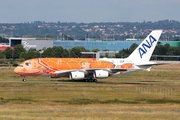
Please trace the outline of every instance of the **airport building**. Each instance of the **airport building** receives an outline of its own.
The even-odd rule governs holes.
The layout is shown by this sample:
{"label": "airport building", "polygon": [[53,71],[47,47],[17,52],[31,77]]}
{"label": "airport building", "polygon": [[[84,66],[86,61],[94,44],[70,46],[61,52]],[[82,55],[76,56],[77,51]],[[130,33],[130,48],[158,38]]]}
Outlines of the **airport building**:
{"label": "airport building", "polygon": [[[46,49],[50,47],[56,46],[60,46],[66,49],[70,49],[77,46],[81,46],[88,50],[98,49],[101,50],[97,53],[92,52],[86,53],[88,52],[82,52],[82,57],[94,57],[99,58],[99,57],[108,55],[110,57],[114,57],[116,53],[118,53],[120,50],[130,48],[130,46],[134,43],[139,44],[143,41],[139,40],[135,40],[121,41],[104,41],[96,40],[90,41],[72,40],[39,40],[35,38],[16,38],[13,37],[9,38],[9,43],[5,43],[7,44],[1,43],[0,46],[0,50],[4,50],[8,47],[14,48],[13,47],[18,44],[22,44],[26,50],[33,48],[37,50],[42,50]],[[159,40],[160,44],[163,45],[167,43],[171,46],[176,47],[180,47],[180,41],[167,41]],[[177,56],[152,56],[155,58],[159,57],[164,58],[170,57],[173,58],[177,57]],[[178,60],[179,60],[179,56],[178,56]]]}
{"label": "airport building", "polygon": [[11,47],[13,47],[18,44],[22,44],[26,50],[30,50],[28,49],[33,48],[37,50],[45,49],[49,47],[53,47],[53,40],[38,40],[35,38],[9,38],[9,43]]}
{"label": "airport building", "polygon": [[[106,50],[111,51],[118,52],[123,49],[129,48],[133,43],[139,44],[143,41],[138,40],[134,41],[100,41],[101,40],[93,41],[89,41],[71,40],[38,40],[35,38],[9,38],[9,47],[13,47],[18,44],[22,44],[26,50],[29,50],[31,48],[35,48],[37,50],[45,49],[50,47],[57,46],[61,46],[66,49],[70,49],[77,46],[81,46],[88,50],[99,49],[101,51]],[[169,46],[180,47],[180,41],[164,41],[160,40],[160,43],[163,45],[167,43],[171,45]]]}
{"label": "airport building", "polygon": [[26,50],[30,49],[31,48],[35,48],[37,50],[45,49],[49,47],[57,46],[61,46],[66,49],[70,49],[76,46],[81,46],[88,50],[99,49],[101,51],[105,50],[112,51],[119,51],[123,49],[128,48],[134,43],[138,44],[142,41],[98,41],[89,41],[71,40],[37,40],[34,38],[9,38],[10,43],[9,41],[11,47],[13,47],[18,44],[22,44]]}

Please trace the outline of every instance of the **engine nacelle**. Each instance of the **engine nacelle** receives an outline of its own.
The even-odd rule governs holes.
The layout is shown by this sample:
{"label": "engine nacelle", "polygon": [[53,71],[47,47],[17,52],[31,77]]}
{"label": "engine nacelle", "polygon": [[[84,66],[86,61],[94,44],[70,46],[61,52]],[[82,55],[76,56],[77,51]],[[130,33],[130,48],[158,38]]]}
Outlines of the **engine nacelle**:
{"label": "engine nacelle", "polygon": [[71,80],[80,80],[85,78],[85,73],[84,72],[74,71],[76,72],[71,72],[69,76]]}
{"label": "engine nacelle", "polygon": [[109,72],[108,71],[100,70],[95,70],[94,75],[93,74],[94,78],[107,78],[109,76]]}

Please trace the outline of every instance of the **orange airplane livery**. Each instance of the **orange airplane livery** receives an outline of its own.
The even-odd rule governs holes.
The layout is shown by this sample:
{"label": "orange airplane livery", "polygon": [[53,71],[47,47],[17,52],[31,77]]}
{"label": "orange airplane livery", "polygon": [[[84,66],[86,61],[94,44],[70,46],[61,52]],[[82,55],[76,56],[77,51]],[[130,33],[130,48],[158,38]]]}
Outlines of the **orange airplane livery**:
{"label": "orange airplane livery", "polygon": [[23,81],[26,81],[26,76],[41,76],[60,77],[68,77],[72,80],[78,80],[95,81],[99,78],[106,78],[110,76],[122,74],[141,70],[150,70],[152,66],[156,65],[160,65],[158,63],[149,61],[162,32],[162,30],[153,30],[142,42],[131,54],[129,57],[125,58],[98,58],[100,59],[92,58],[36,58],[24,61],[18,66],[14,69],[14,72],[19,75],[23,77]]}

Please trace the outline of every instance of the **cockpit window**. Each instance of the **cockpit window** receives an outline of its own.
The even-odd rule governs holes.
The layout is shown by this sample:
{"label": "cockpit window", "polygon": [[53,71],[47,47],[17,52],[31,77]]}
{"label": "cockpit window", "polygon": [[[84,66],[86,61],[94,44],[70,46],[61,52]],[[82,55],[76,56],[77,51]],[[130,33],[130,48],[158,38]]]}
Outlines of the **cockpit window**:
{"label": "cockpit window", "polygon": [[30,62],[26,62],[25,64],[26,66],[30,66],[32,64]]}

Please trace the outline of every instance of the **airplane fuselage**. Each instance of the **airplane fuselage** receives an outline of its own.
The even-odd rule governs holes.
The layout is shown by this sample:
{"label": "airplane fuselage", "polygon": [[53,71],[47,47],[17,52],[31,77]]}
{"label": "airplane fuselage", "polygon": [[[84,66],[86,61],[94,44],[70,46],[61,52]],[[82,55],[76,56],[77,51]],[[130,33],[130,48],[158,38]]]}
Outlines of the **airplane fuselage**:
{"label": "airplane fuselage", "polygon": [[17,67],[14,70],[15,73],[20,75],[24,77],[27,76],[42,76],[61,77],[68,77],[73,80],[86,79],[106,78],[113,75],[117,75],[136,71],[143,70],[145,69],[150,70],[151,66],[156,65],[158,64],[149,61],[157,43],[162,32],[162,30],[156,30],[151,32],[139,46],[133,51],[129,57],[121,59],[119,58],[98,58],[100,59],[92,58],[36,58],[24,61]]}

